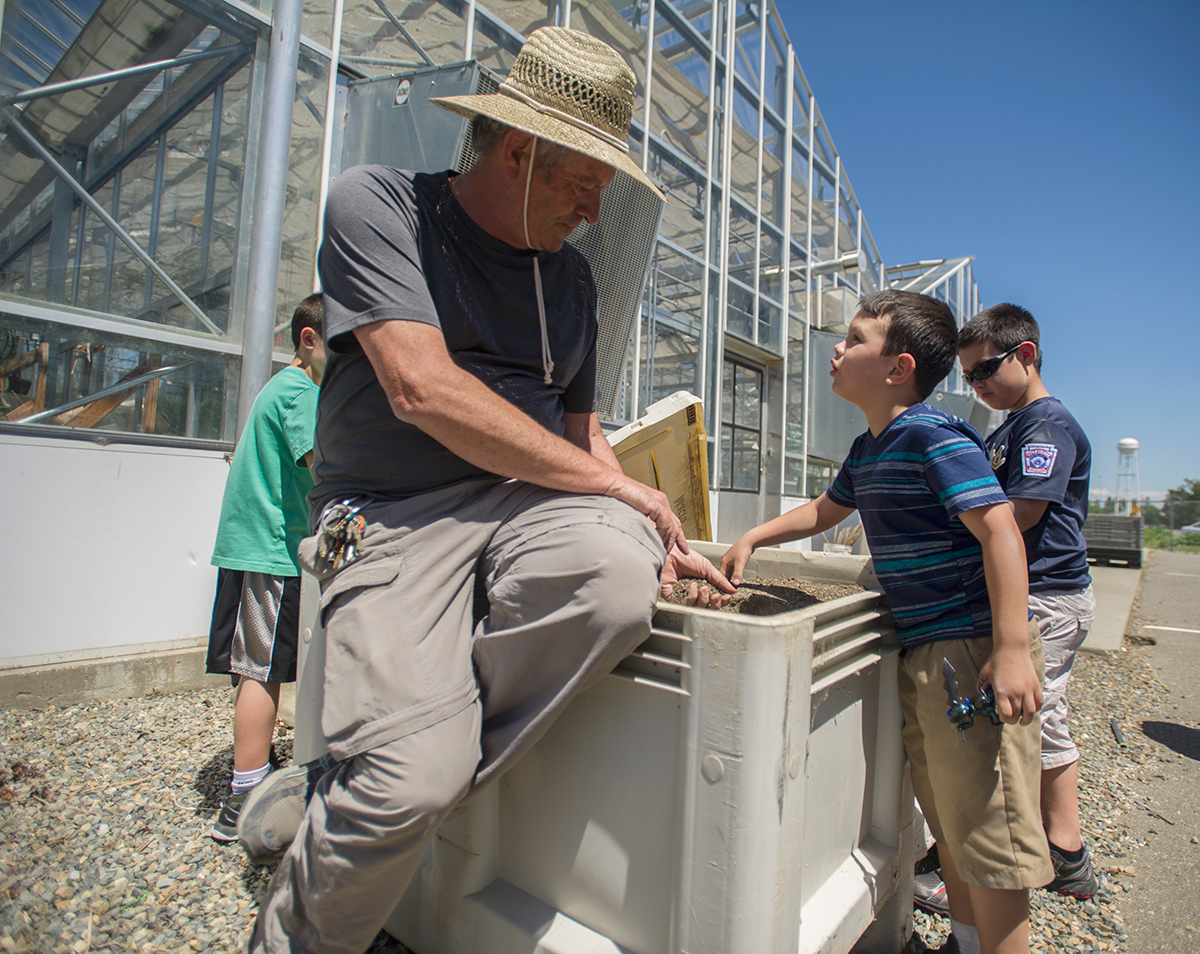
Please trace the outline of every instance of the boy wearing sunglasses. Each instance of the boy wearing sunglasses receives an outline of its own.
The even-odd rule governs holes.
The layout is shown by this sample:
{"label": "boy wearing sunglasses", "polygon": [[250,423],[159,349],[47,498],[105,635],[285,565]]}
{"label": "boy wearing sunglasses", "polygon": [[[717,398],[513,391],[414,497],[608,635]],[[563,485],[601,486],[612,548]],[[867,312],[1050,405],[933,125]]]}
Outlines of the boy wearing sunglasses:
{"label": "boy wearing sunglasses", "polygon": [[[833,392],[863,410],[870,428],[856,439],[834,483],[820,497],[744,534],[723,556],[720,569],[736,586],[754,549],[820,534],[858,510],[902,646],[898,684],[914,790],[939,843],[952,926],[946,954],[1021,954],[1028,951],[1028,889],[1047,883],[1053,873],[1038,808],[1042,656],[1038,633],[1027,612],[1026,568],[1020,534],[1007,500],[993,474],[981,437],[968,424],[924,402],[953,366],[957,345],[957,325],[947,305],[928,296],[892,290],[866,295],[830,365]],[[982,684],[991,687],[1002,726],[980,718],[961,736],[948,717],[947,661],[957,674],[958,690],[976,696]]]}
{"label": "boy wearing sunglasses", "polygon": [[1040,374],[1042,358],[1038,323],[1026,309],[1010,304],[998,304],[977,314],[961,329],[957,345],[965,379],[988,406],[1009,412],[1005,422],[985,440],[995,475],[1008,496],[1024,540],[1029,567],[1029,606],[1039,626],[1046,658],[1044,698],[1041,714],[1041,812],[1056,876],[1045,888],[1080,899],[1091,898],[1097,887],[1089,850],[1082,844],[1078,802],[1078,752],[1068,732],[1066,689],[1076,652],[1093,624],[1095,608],[1082,530],[1087,511],[1091,453],[1089,441],[1076,420],[1046,388]]}

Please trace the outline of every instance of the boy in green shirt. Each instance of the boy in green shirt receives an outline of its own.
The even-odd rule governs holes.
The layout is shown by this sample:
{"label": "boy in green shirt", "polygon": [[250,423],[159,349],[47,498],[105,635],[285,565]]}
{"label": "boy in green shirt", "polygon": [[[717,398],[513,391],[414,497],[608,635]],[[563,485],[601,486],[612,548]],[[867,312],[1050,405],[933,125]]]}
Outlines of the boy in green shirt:
{"label": "boy in green shirt", "polygon": [[234,720],[234,767],[231,788],[211,832],[214,839],[226,843],[236,841],[238,816],[247,793],[271,770],[271,747],[281,683],[295,681],[300,592],[299,541],[310,533],[306,495],[312,488],[311,465],[319,390],[326,358],[322,335],[323,301],[320,293],[305,298],[294,311],[291,330],[296,359],[267,383],[256,398],[234,454],[226,484],[212,562],[219,571],[210,635],[206,672],[233,675],[237,687]]}

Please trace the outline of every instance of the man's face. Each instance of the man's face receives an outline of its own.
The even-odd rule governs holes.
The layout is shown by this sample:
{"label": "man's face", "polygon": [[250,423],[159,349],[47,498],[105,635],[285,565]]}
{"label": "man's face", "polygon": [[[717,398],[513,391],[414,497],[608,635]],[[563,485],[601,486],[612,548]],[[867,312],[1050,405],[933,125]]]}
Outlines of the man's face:
{"label": "man's face", "polygon": [[599,216],[600,194],[611,182],[615,175],[615,169],[599,161],[578,153],[570,153],[571,157],[565,165],[544,176],[535,164],[530,186],[528,218],[529,240],[533,248],[557,252],[569,234],[586,219],[590,223],[595,223]]}
{"label": "man's face", "polygon": [[[1028,371],[1021,359],[1022,355],[1019,350],[1001,360],[993,373],[982,381],[970,380],[970,384],[979,398],[994,409],[1007,410],[1017,404],[1029,386]],[[984,362],[1005,355],[1005,351],[988,342],[969,345],[959,351],[959,359],[964,373],[974,372]]]}
{"label": "man's face", "polygon": [[883,355],[886,330],[885,321],[859,312],[851,322],[845,340],[835,345],[835,355],[831,362],[832,387],[835,394],[857,405],[870,400],[878,395],[890,370],[895,363],[895,356]]}

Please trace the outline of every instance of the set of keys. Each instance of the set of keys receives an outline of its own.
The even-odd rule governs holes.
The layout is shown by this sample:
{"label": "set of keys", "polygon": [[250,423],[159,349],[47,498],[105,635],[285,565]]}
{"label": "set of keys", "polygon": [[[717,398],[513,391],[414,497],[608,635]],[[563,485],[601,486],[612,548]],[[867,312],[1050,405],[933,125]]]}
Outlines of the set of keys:
{"label": "set of keys", "polygon": [[366,526],[366,520],[359,512],[364,504],[354,505],[350,498],[327,506],[320,517],[316,560],[318,575],[335,573],[354,560]]}
{"label": "set of keys", "polygon": [[993,726],[1002,726],[1002,721],[997,712],[993,692],[990,686],[983,689],[979,695],[973,699],[966,696],[960,696],[955,669],[945,656],[943,664],[950,696],[951,707],[946,712],[953,725],[958,729],[961,741],[965,741],[964,731],[974,725],[976,716],[986,716]]}

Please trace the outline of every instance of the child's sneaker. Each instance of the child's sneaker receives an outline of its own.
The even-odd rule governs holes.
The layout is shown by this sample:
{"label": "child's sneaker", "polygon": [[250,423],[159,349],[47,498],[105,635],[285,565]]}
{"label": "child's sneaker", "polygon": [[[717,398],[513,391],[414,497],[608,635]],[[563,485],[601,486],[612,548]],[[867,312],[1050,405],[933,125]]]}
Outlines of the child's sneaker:
{"label": "child's sneaker", "polygon": [[1085,845],[1082,850],[1082,855],[1078,861],[1068,861],[1055,846],[1050,845],[1050,854],[1055,873],[1054,879],[1043,887],[1047,890],[1082,900],[1091,899],[1099,888],[1094,874],[1090,852]]}
{"label": "child's sneaker", "polygon": [[219,812],[211,832],[211,837],[215,840],[222,843],[230,843],[238,840],[238,824],[240,812],[248,793],[232,794],[222,800]]}
{"label": "child's sneaker", "polygon": [[914,876],[914,903],[920,908],[926,911],[948,917],[949,911],[945,885],[941,876],[940,871],[936,870]]}

